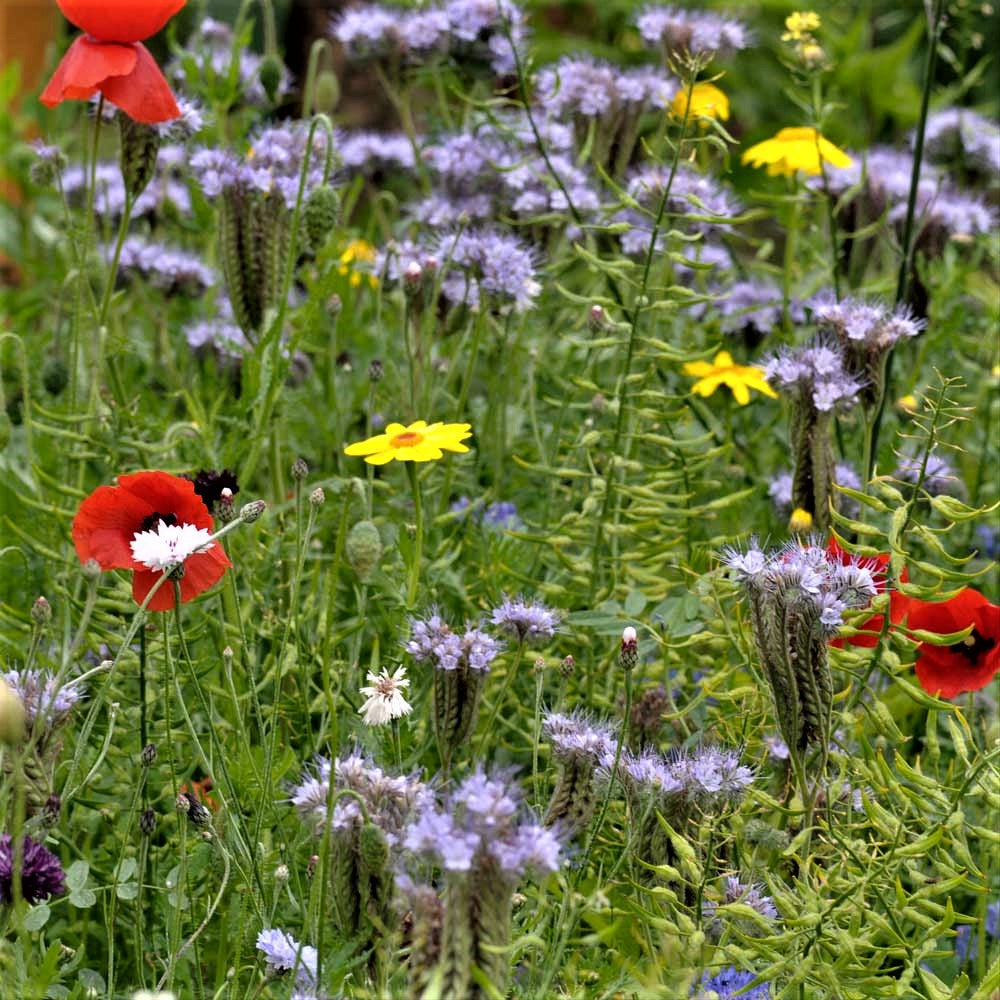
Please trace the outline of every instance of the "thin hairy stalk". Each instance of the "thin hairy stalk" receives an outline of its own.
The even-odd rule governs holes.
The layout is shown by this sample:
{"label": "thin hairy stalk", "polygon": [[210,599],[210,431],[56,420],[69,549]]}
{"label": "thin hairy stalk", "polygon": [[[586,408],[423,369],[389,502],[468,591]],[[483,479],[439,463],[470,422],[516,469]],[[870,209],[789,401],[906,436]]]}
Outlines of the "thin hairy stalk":
{"label": "thin hairy stalk", "polygon": [[[913,265],[914,244],[913,233],[921,168],[923,159],[927,117],[939,42],[943,29],[944,0],[935,0],[928,27],[928,48],[924,71],[920,110],[915,137],[913,160],[901,246],[901,258],[894,301],[897,306],[905,300],[910,275]],[[891,346],[886,354],[868,440],[865,447],[866,464],[863,470],[863,483],[870,481],[878,452],[878,445],[886,401],[889,397],[894,350]]]}

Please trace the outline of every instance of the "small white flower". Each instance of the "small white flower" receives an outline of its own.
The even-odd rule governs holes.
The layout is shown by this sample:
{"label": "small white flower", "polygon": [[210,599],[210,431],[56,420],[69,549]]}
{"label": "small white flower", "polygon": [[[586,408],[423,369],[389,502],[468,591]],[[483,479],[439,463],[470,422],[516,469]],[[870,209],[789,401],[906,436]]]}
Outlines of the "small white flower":
{"label": "small white flower", "polygon": [[169,525],[160,520],[155,530],[137,532],[130,543],[133,558],[153,571],[162,571],[183,562],[190,556],[209,547],[211,540],[211,533],[208,529],[198,528],[191,524]]}
{"label": "small white flower", "polygon": [[367,699],[358,712],[363,715],[365,724],[370,725],[383,725],[399,717],[410,714],[412,707],[404,697],[403,690],[409,687],[410,681],[406,676],[405,667],[399,666],[390,676],[384,667],[378,675],[368,671],[367,678],[369,685],[361,688],[361,692]]}

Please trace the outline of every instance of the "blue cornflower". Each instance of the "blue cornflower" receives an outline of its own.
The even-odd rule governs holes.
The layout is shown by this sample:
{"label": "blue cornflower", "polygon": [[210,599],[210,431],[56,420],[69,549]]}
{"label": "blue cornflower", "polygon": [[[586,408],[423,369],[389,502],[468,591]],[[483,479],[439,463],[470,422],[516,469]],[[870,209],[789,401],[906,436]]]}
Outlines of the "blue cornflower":
{"label": "blue cornflower", "polygon": [[257,949],[261,951],[270,970],[276,973],[281,973],[294,970],[295,984],[309,988],[316,986],[318,959],[318,952],[314,947],[300,944],[290,933],[274,929],[260,930],[256,943]]}
{"label": "blue cornflower", "polygon": [[700,984],[692,992],[691,996],[700,1000],[707,1000],[713,996],[721,1000],[768,1000],[772,995],[770,983],[764,982],[750,990],[740,992],[758,977],[753,973],[739,970],[731,966],[710,977],[708,973],[704,974]]}

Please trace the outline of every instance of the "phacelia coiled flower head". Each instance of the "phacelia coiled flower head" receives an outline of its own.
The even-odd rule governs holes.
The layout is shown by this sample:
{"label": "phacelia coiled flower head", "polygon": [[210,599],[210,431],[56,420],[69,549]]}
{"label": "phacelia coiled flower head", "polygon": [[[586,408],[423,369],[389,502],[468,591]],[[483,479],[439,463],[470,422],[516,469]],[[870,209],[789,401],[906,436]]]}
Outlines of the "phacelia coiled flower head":
{"label": "phacelia coiled flower head", "polygon": [[268,968],[277,973],[293,971],[296,985],[312,989],[316,986],[318,963],[318,953],[315,947],[301,944],[288,932],[275,929],[265,929],[259,932],[256,943],[257,949],[263,953]]}
{"label": "phacelia coiled flower head", "polygon": [[561,615],[541,602],[527,600],[523,598],[509,598],[505,597],[499,606],[493,609],[490,616],[491,623],[516,638],[521,643],[544,643],[553,637],[561,621]]}
{"label": "phacelia coiled flower head", "polygon": [[65,721],[72,709],[82,698],[84,693],[81,685],[71,681],[60,681],[56,675],[45,669],[33,668],[29,669],[13,669],[0,674],[23,703],[26,723],[29,729],[37,725],[51,728]]}
{"label": "phacelia coiled flower head", "polygon": [[649,6],[640,14],[637,24],[643,40],[649,45],[661,47],[668,59],[685,54],[697,57],[706,57],[712,54],[726,55],[734,51],[746,48],[751,44],[751,34],[743,22],[706,11],[694,11],[672,6]]}

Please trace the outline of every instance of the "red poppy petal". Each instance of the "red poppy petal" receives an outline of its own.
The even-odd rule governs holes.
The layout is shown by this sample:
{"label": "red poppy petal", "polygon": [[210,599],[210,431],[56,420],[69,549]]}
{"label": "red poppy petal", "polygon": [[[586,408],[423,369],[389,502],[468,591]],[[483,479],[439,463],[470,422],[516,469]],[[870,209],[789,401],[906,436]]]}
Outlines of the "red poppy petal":
{"label": "red poppy petal", "polygon": [[101,87],[104,96],[134,121],[151,124],[173,120],[182,115],[167,81],[150,53],[141,43],[136,42],[137,60],[134,70],[126,76],[112,76],[105,80]]}
{"label": "red poppy petal", "polygon": [[40,97],[41,102],[48,107],[53,107],[66,99],[86,99],[95,93],[108,77],[125,77],[136,69],[140,55],[134,46],[112,43],[98,43],[80,35],[67,51]]}
{"label": "red poppy petal", "polygon": [[973,664],[961,654],[951,652],[950,647],[937,647],[924,644],[919,647],[919,655],[915,667],[918,680],[925,691],[938,697],[953,698],[962,693],[982,689],[990,683],[1000,668],[1000,657],[983,656],[980,662]]}
{"label": "red poppy petal", "polygon": [[213,543],[213,547],[203,553],[194,554],[184,563],[184,575],[181,580],[182,602],[186,602],[215,585],[223,576],[231,564],[224,551],[218,543]]}
{"label": "red poppy petal", "polygon": [[147,513],[157,511],[162,514],[173,513],[179,523],[191,524],[200,528],[213,529],[213,518],[194,489],[194,484],[189,480],[160,471],[149,470],[120,476],[117,481],[120,489],[125,493],[141,499],[148,508]]}
{"label": "red poppy petal", "polygon": [[130,543],[136,532],[140,530],[143,519],[155,511],[140,495],[130,493],[114,486],[101,486],[83,501],[73,521],[72,534],[76,550],[82,563],[92,558],[97,560],[103,570],[118,568],[132,569],[135,565],[131,554]]}
{"label": "red poppy petal", "polygon": [[186,0],[57,0],[59,7],[70,22],[97,40],[119,42],[136,42],[144,40],[162,29],[169,19],[184,6]]}
{"label": "red poppy petal", "polygon": [[[180,581],[181,603],[186,603],[211,587],[220,580],[231,564],[218,542],[213,544],[212,548],[205,552],[193,555],[184,563],[184,574]],[[138,605],[142,603],[161,576],[161,572],[143,569],[133,573],[133,598]],[[160,611],[172,610],[175,606],[173,581],[167,579],[153,596],[148,606],[149,610]]]}

